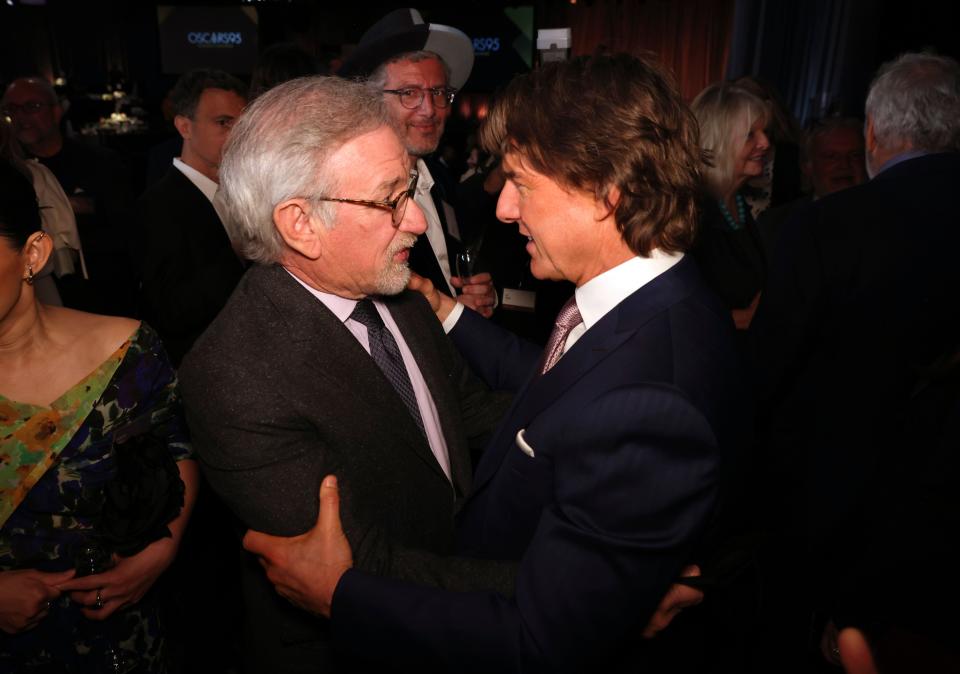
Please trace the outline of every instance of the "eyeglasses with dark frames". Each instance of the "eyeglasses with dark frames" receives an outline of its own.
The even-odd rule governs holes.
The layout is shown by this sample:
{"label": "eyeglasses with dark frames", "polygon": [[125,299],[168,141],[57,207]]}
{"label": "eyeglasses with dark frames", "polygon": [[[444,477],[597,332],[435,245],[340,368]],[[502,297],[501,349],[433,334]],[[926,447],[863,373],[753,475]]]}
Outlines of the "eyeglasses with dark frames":
{"label": "eyeglasses with dark frames", "polygon": [[410,199],[414,197],[419,176],[417,170],[410,172],[411,181],[408,188],[392,200],[367,200],[325,197],[314,197],[314,200],[351,204],[391,211],[391,218],[393,227],[399,227],[404,217],[406,206]]}
{"label": "eyeglasses with dark frames", "polygon": [[423,103],[426,93],[430,93],[433,106],[439,108],[445,108],[452,103],[458,90],[447,87],[424,88],[416,87],[406,87],[401,89],[383,89],[382,92],[398,96],[402,106],[408,109],[416,109]]}

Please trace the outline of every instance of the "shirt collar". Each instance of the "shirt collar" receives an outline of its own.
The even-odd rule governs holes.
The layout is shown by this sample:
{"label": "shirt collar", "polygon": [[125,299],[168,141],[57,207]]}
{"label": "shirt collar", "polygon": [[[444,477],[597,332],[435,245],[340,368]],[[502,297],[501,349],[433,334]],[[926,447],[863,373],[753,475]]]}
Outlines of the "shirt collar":
{"label": "shirt collar", "polygon": [[420,194],[429,194],[434,185],[434,179],[423,159],[418,158],[416,164],[416,169],[418,172],[418,179],[416,191]]}
{"label": "shirt collar", "polygon": [[192,167],[183,162],[179,157],[173,159],[173,165],[184,174],[186,178],[197,187],[212,204],[214,203],[214,197],[218,189],[218,184]]}
{"label": "shirt collar", "polygon": [[575,290],[576,302],[586,329],[590,328],[612,309],[637,290],[678,263],[683,257],[682,253],[666,253],[655,248],[647,258],[636,256],[606,271]]}
{"label": "shirt collar", "polygon": [[341,322],[345,322],[351,315],[358,301],[354,299],[345,298],[329,293],[318,290],[310,286],[284,267],[284,270],[302,286],[329,309]]}

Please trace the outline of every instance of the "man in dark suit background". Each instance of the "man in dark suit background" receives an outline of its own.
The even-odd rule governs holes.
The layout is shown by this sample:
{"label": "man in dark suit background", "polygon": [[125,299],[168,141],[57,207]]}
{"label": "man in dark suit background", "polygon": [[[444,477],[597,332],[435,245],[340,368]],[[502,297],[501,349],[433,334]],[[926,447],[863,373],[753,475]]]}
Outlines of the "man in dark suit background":
{"label": "man in dark suit background", "polygon": [[[494,396],[468,371],[420,294],[406,291],[409,251],[426,224],[411,196],[417,183],[411,160],[389,122],[380,93],[338,78],[309,78],[282,84],[259,97],[236,123],[219,173],[232,238],[253,263],[225,307],[185,360],[179,375],[192,434],[206,477],[244,526],[289,536],[307,530],[317,517],[317,492],[323,475],[335,471],[344,478],[344,522],[357,544],[356,561],[361,568],[455,589],[494,588],[509,594],[512,583],[512,564],[463,561],[450,565],[437,557],[454,550],[453,516],[469,489],[471,476],[467,437],[489,430],[505,409],[505,396]],[[356,661],[338,661],[330,648],[328,622],[298,609],[278,597],[251,555],[243,575],[246,620],[244,666],[251,672],[359,671]]]}
{"label": "man in dark suit background", "polygon": [[[324,480],[320,518],[312,531],[290,540],[249,532],[244,545],[260,556],[279,592],[309,610],[329,615],[339,644],[398,663],[416,662],[456,671],[614,671],[643,668],[646,656],[638,634],[686,560],[695,557],[715,516],[737,455],[748,435],[750,411],[741,380],[730,317],[684,254],[693,238],[700,164],[695,121],[666,76],[656,66],[630,56],[584,58],[548,65],[513,81],[491,112],[484,132],[487,149],[504,153],[505,186],[498,202],[498,217],[520,225],[537,278],[567,279],[578,285],[575,297],[563,308],[545,354],[436,292],[428,293],[453,341],[490,386],[519,391],[513,405],[482,455],[471,496],[458,517],[458,552],[468,558],[511,559],[519,563],[514,597],[488,592],[452,593],[393,580],[387,568],[376,572],[350,567],[350,553],[335,516],[339,483],[346,504],[352,478],[342,471]],[[364,545],[347,527],[346,535],[357,552]]]}
{"label": "man in dark suit background", "polygon": [[838,578],[850,572],[852,531],[862,529],[864,497],[870,491],[894,494],[910,486],[909,471],[889,469],[915,450],[907,445],[897,448],[898,457],[889,453],[888,430],[928,377],[926,373],[960,343],[960,267],[956,260],[960,237],[960,67],[953,59],[925,54],[907,54],[881,68],[867,95],[865,136],[869,182],[833,194],[801,210],[784,224],[768,287],[763,296],[754,326],[765,466],[764,481],[770,539],[767,584],[769,637],[761,640],[800,668],[819,640],[819,630],[810,630],[812,612],[817,612],[821,626],[838,591]]}
{"label": "man in dark suit background", "polygon": [[221,71],[195,70],[182,75],[171,94],[175,115],[175,125],[183,140],[181,154],[158,182],[149,188],[138,200],[138,254],[140,258],[142,315],[159,333],[174,364],[178,364],[195,341],[221,309],[243,273],[244,267],[231,245],[214,202],[222,148],[234,123],[246,104],[246,87],[234,77]]}
{"label": "man in dark suit background", "polygon": [[59,280],[58,287],[65,306],[92,312],[124,316],[133,315],[136,290],[136,273],[127,256],[130,242],[134,235],[128,226],[132,199],[128,170],[114,152],[64,135],[61,128],[64,106],[51,84],[39,76],[15,79],[4,92],[0,108],[13,121],[13,131],[27,154],[41,162],[54,174],[70,201],[82,244],[89,280],[85,280],[79,275],[69,275]]}

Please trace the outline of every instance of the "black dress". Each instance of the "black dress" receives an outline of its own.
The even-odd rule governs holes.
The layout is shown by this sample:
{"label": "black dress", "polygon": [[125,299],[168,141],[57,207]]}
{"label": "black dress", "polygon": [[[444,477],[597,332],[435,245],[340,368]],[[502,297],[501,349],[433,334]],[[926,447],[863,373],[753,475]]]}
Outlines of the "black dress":
{"label": "black dress", "polygon": [[736,230],[727,222],[716,200],[705,195],[701,200],[701,218],[697,239],[691,251],[707,283],[730,309],[741,309],[747,307],[764,287],[766,276],[766,261],[761,237],[754,221],[747,208],[743,226]]}

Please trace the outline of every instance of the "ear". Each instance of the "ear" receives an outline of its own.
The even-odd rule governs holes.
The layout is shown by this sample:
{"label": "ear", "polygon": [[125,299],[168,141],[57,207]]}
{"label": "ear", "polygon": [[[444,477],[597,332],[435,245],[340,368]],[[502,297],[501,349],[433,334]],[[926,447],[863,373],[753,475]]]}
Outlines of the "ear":
{"label": "ear", "polygon": [[184,140],[188,140],[190,138],[192,131],[192,121],[190,118],[183,115],[176,115],[174,119],[174,125],[178,132]]}
{"label": "ear", "polygon": [[867,115],[865,131],[865,147],[868,153],[874,153],[878,144],[875,133],[873,120],[871,116]]}
{"label": "ear", "polygon": [[294,198],[282,202],[275,206],[273,213],[273,220],[279,234],[286,244],[298,253],[309,259],[314,260],[319,258],[323,249],[323,245],[326,229],[323,223],[310,215],[310,207],[308,201],[302,198]]}
{"label": "ear", "polygon": [[595,209],[594,216],[597,221],[603,220],[609,217],[612,217],[621,199],[622,194],[618,186],[614,185],[607,189],[605,196],[601,199],[595,199]]}
{"label": "ear", "polygon": [[49,259],[53,249],[53,244],[50,236],[40,230],[29,236],[21,254],[24,266],[22,276],[25,279],[29,277],[29,270],[31,270],[35,276],[43,269]]}

